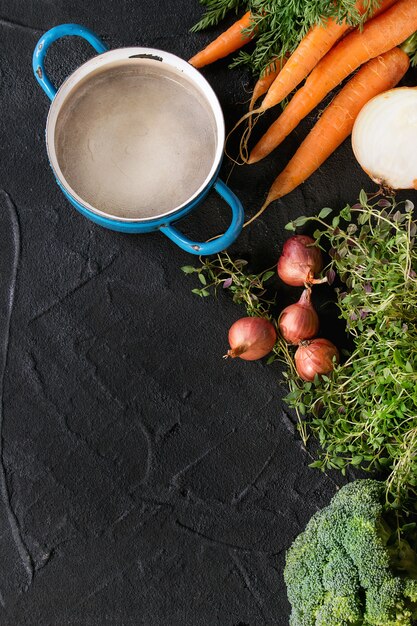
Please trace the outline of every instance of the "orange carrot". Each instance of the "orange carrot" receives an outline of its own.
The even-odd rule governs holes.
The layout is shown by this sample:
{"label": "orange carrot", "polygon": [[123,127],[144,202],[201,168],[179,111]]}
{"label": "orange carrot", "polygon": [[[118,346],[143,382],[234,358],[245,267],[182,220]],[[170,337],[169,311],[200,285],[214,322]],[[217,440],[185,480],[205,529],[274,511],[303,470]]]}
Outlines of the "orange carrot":
{"label": "orange carrot", "polygon": [[349,34],[324,57],[308,77],[303,87],[299,89],[278,119],[271,126],[251,152],[248,163],[255,163],[266,156],[283,141],[302,119],[316,107],[326,95],[351,73],[361,65],[369,60],[390,50],[404,41],[417,30],[417,0],[399,0],[396,4],[382,14],[368,22],[361,31],[355,31]]}
{"label": "orange carrot", "polygon": [[[290,57],[284,71],[280,74],[271,86],[258,111],[263,111],[279,103],[291,93],[310,72],[340,38],[350,27],[345,21],[338,23],[330,17],[325,24],[314,26],[303,39]],[[373,15],[375,16],[391,6],[397,0],[383,0]],[[363,0],[357,0],[355,7],[360,13],[364,12]]]}
{"label": "orange carrot", "polygon": [[275,58],[268,66],[265,71],[263,75],[259,78],[254,88],[251,100],[249,107],[249,111],[252,111],[256,102],[260,97],[266,93],[281,71],[282,67],[286,64],[287,59],[283,58]]}
{"label": "orange carrot", "polygon": [[302,40],[290,58],[284,71],[278,76],[269,89],[267,94],[258,110],[261,112],[279,103],[292,92],[317,64],[322,57],[326,54],[340,37],[348,30],[349,26],[344,22],[340,25],[330,17],[324,25],[318,25],[312,28]]}
{"label": "orange carrot", "polygon": [[251,26],[251,13],[247,12],[242,18],[237,21],[228,29],[213,41],[209,45],[199,52],[189,60],[190,64],[197,68],[201,68],[222,58],[234,52],[250,41],[251,41],[255,34],[254,30],[248,34],[243,32]]}
{"label": "orange carrot", "polygon": [[407,54],[400,48],[396,47],[382,55],[373,59],[361,67],[354,77],[342,88],[321,116],[284,170],[276,179],[271,187],[266,200],[259,214],[273,201],[284,196],[292,191],[318,169],[345,139],[351,134],[355,119],[362,108],[369,100],[380,93],[392,88],[399,82],[409,68],[410,60]]}

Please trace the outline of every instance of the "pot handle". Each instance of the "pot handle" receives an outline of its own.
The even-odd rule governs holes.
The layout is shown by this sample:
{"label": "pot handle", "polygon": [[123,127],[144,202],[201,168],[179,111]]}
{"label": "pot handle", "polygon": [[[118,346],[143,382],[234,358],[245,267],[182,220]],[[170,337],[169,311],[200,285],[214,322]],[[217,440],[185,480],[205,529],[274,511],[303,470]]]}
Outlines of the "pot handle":
{"label": "pot handle", "polygon": [[108,48],[98,37],[94,32],[87,28],[77,24],[63,24],[52,28],[41,37],[36,46],[33,54],[32,65],[36,79],[49,98],[53,100],[57,91],[46,74],[44,66],[44,60],[49,46],[58,39],[65,36],[74,35],[79,36],[87,40],[98,53],[106,52]]}
{"label": "pot handle", "polygon": [[187,252],[197,255],[209,255],[219,253],[233,243],[240,233],[243,227],[244,219],[244,212],[242,204],[235,194],[231,191],[227,185],[218,178],[214,184],[215,190],[230,206],[232,210],[232,220],[230,225],[224,234],[208,242],[196,242],[191,240],[178,231],[176,228],[170,225],[161,226],[160,229],[164,234],[181,248]]}

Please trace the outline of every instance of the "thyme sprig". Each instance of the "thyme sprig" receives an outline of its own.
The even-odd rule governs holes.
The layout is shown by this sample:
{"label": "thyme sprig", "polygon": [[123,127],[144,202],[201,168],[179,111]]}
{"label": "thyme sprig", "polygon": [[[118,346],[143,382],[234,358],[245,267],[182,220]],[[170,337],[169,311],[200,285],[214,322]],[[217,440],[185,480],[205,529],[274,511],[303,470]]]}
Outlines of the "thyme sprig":
{"label": "thyme sprig", "polygon": [[244,270],[248,263],[245,259],[232,260],[227,253],[210,258],[200,258],[201,267],[185,266],[181,268],[184,273],[189,274],[196,273],[202,286],[191,291],[201,297],[206,297],[212,294],[216,294],[219,288],[226,289],[230,292],[235,303],[244,305],[248,316],[257,316],[271,319],[271,309],[276,299],[268,297],[265,283],[276,273],[270,269],[264,271],[260,274],[247,274]]}

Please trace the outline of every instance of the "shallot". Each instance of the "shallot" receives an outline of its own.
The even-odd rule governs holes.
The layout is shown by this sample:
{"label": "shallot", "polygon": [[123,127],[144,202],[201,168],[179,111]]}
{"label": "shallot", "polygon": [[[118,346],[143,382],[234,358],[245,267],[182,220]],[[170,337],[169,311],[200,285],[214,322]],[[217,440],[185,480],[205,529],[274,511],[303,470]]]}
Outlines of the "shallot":
{"label": "shallot", "polygon": [[236,321],[229,330],[228,338],[231,349],[226,353],[225,358],[229,357],[233,358],[238,357],[244,360],[257,360],[267,355],[273,348],[277,339],[276,331],[272,323],[266,319],[258,317],[245,317]]}
{"label": "shallot", "polygon": [[294,356],[296,368],[299,375],[304,381],[313,381],[316,375],[324,375],[329,373],[334,369],[334,365],[339,362],[339,354],[338,350],[334,344],[328,340],[323,338],[317,338],[310,341],[302,342],[298,348]]}
{"label": "shallot", "polygon": [[278,321],[278,327],[283,338],[290,344],[298,344],[304,340],[310,339],[317,334],[319,326],[319,318],[311,302],[311,289],[307,288],[303,292],[298,302],[288,306],[282,311]]}
{"label": "shallot", "polygon": [[278,274],[285,284],[293,286],[302,286],[306,284],[311,284],[319,282],[323,282],[323,279],[315,279],[315,275],[319,273],[323,266],[322,254],[319,248],[315,246],[315,241],[311,237],[304,235],[296,235],[289,238],[285,243],[278,264]]}

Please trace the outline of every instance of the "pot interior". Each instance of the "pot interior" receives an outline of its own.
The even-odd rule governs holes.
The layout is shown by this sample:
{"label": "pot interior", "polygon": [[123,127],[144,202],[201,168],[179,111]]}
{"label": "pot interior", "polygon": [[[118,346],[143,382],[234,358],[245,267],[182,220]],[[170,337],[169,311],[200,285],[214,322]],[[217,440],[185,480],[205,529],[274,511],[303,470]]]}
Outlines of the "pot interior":
{"label": "pot interior", "polygon": [[216,119],[211,106],[203,91],[185,74],[166,64],[157,61],[145,63],[135,57],[108,64],[85,77],[68,94],[57,115],[54,136],[55,155],[65,187],[91,209],[113,218],[140,220],[156,218],[177,210],[198,195],[213,175],[218,142]]}

